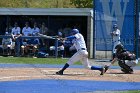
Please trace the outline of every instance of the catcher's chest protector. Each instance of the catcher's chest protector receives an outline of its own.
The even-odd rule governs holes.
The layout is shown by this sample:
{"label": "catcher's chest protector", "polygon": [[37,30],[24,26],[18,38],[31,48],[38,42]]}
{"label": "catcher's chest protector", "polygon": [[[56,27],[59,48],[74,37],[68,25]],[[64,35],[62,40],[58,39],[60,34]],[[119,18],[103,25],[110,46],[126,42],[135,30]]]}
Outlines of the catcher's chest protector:
{"label": "catcher's chest protector", "polygon": [[135,60],[136,58],[135,54],[131,53],[127,51],[125,52],[124,52],[118,55],[119,60],[120,59],[127,60]]}

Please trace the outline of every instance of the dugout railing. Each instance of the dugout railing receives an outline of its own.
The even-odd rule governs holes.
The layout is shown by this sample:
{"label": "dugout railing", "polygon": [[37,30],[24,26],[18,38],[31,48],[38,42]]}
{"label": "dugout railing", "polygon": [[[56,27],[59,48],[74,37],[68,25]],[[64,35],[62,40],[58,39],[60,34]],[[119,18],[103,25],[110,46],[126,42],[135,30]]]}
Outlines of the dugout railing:
{"label": "dugout railing", "polygon": [[[54,40],[55,44],[55,47],[59,46],[58,45],[58,39],[57,38],[53,38],[54,37],[56,36],[49,36],[52,37],[52,38],[50,38],[38,36],[22,36],[16,39],[18,40],[14,41],[17,42],[17,46],[16,44],[17,50],[16,49],[17,54],[16,52],[18,58],[19,57],[21,56],[21,41],[24,39],[34,39],[38,38],[39,39],[43,39]],[[12,38],[12,36],[10,35],[6,36],[4,35],[0,35],[0,38]],[[58,57],[58,50],[59,49],[55,48],[55,55],[53,56]]]}

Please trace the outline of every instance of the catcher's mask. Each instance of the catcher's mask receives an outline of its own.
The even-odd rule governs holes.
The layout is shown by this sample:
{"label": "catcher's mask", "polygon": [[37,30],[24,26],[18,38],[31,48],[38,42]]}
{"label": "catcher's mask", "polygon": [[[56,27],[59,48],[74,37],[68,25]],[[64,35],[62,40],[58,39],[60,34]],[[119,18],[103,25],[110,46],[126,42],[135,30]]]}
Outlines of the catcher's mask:
{"label": "catcher's mask", "polygon": [[121,44],[120,44],[115,47],[116,51],[116,53],[119,53],[124,50],[124,46]]}

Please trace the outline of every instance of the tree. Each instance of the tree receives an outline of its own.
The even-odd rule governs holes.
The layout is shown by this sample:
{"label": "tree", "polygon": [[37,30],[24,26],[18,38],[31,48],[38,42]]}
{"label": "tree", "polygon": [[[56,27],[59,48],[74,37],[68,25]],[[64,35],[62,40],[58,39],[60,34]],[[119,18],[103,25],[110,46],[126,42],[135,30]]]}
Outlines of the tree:
{"label": "tree", "polygon": [[0,0],[0,7],[13,8],[76,8],[74,7],[79,8],[92,8],[93,6],[93,0]]}
{"label": "tree", "polygon": [[81,8],[93,8],[93,0],[70,0],[72,5],[73,4],[76,6],[74,7]]}

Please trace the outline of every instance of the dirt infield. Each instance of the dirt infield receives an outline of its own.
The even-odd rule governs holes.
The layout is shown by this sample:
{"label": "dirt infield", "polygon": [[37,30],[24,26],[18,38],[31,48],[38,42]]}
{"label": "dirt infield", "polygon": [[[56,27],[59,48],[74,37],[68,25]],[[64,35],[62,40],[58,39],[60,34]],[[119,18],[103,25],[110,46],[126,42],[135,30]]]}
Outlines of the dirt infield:
{"label": "dirt infield", "polygon": [[122,73],[119,69],[110,69],[102,76],[101,76],[99,71],[95,71],[89,70],[82,68],[68,68],[64,73],[64,75],[57,75],[54,73],[60,69],[56,68],[0,68],[0,81],[10,81],[23,80],[40,79],[59,79],[76,80],[91,80],[108,81],[113,81],[130,82],[140,82],[140,70],[135,70],[134,74],[126,74]]}

